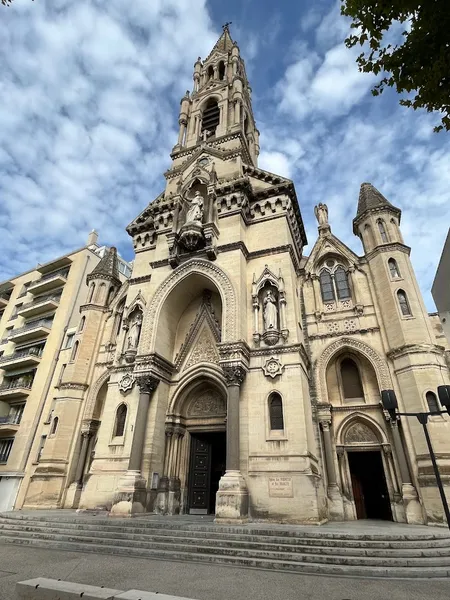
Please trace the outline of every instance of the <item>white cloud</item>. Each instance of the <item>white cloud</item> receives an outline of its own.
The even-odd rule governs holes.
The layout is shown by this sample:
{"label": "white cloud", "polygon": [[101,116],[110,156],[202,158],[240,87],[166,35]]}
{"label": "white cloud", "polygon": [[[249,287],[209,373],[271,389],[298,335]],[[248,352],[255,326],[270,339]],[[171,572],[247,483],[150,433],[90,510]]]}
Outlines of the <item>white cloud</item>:
{"label": "white cloud", "polygon": [[8,277],[81,245],[92,227],[100,229],[101,241],[132,249],[124,228],[164,186],[163,172],[170,162],[169,152],[176,139],[178,100],[190,85],[193,63],[199,54],[207,55],[219,34],[213,31],[205,0],[193,3],[188,0],[137,0],[126,7],[118,0],[39,1],[34,3],[17,0],[10,8],[2,10],[2,34],[0,86],[2,101],[0,112],[0,230],[1,276]]}

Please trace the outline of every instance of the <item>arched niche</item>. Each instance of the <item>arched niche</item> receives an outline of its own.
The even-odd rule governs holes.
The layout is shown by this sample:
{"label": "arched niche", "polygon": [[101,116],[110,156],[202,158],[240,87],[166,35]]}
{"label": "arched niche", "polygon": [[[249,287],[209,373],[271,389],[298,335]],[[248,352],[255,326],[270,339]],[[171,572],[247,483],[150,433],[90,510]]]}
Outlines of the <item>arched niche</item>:
{"label": "arched niche", "polygon": [[374,367],[367,357],[360,352],[346,348],[342,348],[328,363],[326,369],[326,387],[328,402],[335,406],[353,404],[374,404],[380,401],[380,392]]}
{"label": "arched niche", "polygon": [[[314,366],[314,371],[316,379],[316,384],[319,395],[319,402],[328,402],[327,376],[328,366],[333,358],[345,352],[364,357],[368,360],[375,372],[378,390],[387,389],[393,389],[392,379],[386,362],[372,347],[360,340],[348,337],[343,337],[328,345],[323,351],[317,360]],[[380,398],[378,394],[376,402],[380,402]]]}
{"label": "arched niche", "polygon": [[206,290],[220,298],[221,330],[222,334],[221,341],[235,341],[239,338],[238,331],[236,294],[230,279],[226,273],[216,265],[202,259],[193,259],[179,266],[159,287],[156,291],[152,301],[146,310],[142,331],[140,353],[158,352],[162,356],[168,360],[172,360],[177,332],[181,317],[190,304]]}

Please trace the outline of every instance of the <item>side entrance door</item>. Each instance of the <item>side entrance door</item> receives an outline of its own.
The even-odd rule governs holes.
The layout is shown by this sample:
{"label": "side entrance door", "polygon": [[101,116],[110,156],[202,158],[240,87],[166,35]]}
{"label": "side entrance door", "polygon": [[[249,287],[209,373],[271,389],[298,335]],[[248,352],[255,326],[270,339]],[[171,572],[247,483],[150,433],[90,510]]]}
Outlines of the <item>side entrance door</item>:
{"label": "side entrance door", "polygon": [[189,514],[208,514],[210,495],[212,446],[208,439],[204,436],[192,434],[191,445],[189,491]]}

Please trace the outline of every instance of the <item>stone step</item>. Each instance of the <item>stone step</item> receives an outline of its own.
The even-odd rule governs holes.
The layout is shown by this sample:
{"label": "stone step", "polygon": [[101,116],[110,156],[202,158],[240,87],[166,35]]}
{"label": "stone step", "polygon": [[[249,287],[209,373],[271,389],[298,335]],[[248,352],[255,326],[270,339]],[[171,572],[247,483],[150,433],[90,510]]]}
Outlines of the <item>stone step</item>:
{"label": "stone step", "polygon": [[[450,557],[450,539],[445,546],[432,545],[425,547],[419,545],[407,547],[375,547],[369,542],[356,542],[352,547],[347,539],[342,544],[337,540],[327,541],[328,545],[324,546],[316,543],[309,544],[302,540],[289,539],[287,544],[285,539],[260,536],[253,536],[248,539],[236,539],[223,537],[219,539],[211,533],[188,532],[190,535],[179,535],[185,532],[168,532],[164,535],[147,532],[135,528],[125,531],[118,527],[97,528],[91,524],[86,527],[63,524],[54,524],[50,529],[47,523],[32,522],[16,523],[0,522],[0,540],[2,535],[11,536],[15,532],[25,532],[38,534],[58,534],[70,536],[83,536],[95,539],[100,538],[130,541],[144,542],[154,548],[156,544],[196,544],[205,547],[212,547],[235,548],[249,550],[258,550],[270,552],[280,552],[314,554],[320,553],[326,555],[339,553],[345,556],[355,556],[405,558]],[[312,540],[316,542],[321,540]]]}
{"label": "stone step", "polygon": [[284,551],[267,551],[259,549],[237,548],[224,547],[220,544],[205,546],[199,543],[183,544],[173,542],[157,543],[137,541],[128,539],[120,540],[113,538],[94,538],[80,534],[76,535],[56,533],[52,532],[46,533],[41,532],[15,531],[14,536],[18,539],[22,539],[46,541],[52,546],[54,542],[63,543],[79,543],[85,545],[95,545],[99,547],[117,547],[124,551],[130,548],[155,551],[169,552],[173,554],[211,555],[223,557],[235,557],[244,558],[249,560],[258,559],[299,563],[332,564],[353,566],[398,567],[447,567],[450,571],[450,558],[438,556],[430,557],[383,557],[361,555],[357,556],[351,556],[338,549],[332,554],[317,553],[313,554],[301,553],[295,553]]}
{"label": "stone step", "polygon": [[105,554],[116,554],[144,558],[161,559],[167,561],[189,561],[215,563],[225,565],[250,567],[264,569],[305,573],[319,573],[340,576],[365,577],[426,578],[448,577],[450,573],[450,566],[430,566],[418,568],[414,566],[400,567],[396,566],[357,565],[339,564],[324,564],[316,562],[302,562],[296,561],[269,559],[262,557],[229,556],[221,554],[197,554],[179,551],[172,551],[154,550],[118,545],[107,545],[89,544],[78,542],[60,541],[52,540],[51,543],[43,539],[11,537],[6,536],[1,538],[4,542],[15,544],[72,551],[89,552],[95,552]]}
{"label": "stone step", "polygon": [[92,526],[97,529],[101,526],[110,528],[117,527],[121,530],[139,529],[140,531],[147,530],[158,530],[158,534],[162,534],[161,530],[170,535],[177,535],[178,531],[187,535],[193,532],[205,534],[212,533],[216,536],[233,536],[237,539],[262,536],[283,539],[285,544],[291,538],[295,539],[324,541],[333,540],[356,542],[386,542],[390,543],[419,542],[431,542],[433,547],[435,542],[445,545],[450,544],[450,536],[447,530],[417,534],[407,533],[402,534],[357,532],[331,532],[318,527],[314,531],[297,528],[284,529],[280,528],[267,528],[251,526],[239,526],[209,525],[196,523],[184,524],[181,519],[175,523],[148,520],[141,518],[116,520],[112,518],[72,517],[50,518],[46,516],[22,514],[18,513],[0,513],[0,522],[36,522],[45,523],[50,526],[71,525],[82,528]]}

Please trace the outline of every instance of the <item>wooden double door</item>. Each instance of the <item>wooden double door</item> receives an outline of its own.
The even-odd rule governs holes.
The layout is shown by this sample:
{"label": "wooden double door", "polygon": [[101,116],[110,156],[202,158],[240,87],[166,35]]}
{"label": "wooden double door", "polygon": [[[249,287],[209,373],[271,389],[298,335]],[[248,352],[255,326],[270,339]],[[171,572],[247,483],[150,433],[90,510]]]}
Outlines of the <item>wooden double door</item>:
{"label": "wooden double door", "polygon": [[191,433],[190,467],[189,474],[188,501],[188,512],[191,514],[213,514],[215,511],[215,500],[221,476],[224,474],[226,462],[226,432],[220,432],[196,433]]}
{"label": "wooden double door", "polygon": [[348,452],[348,456],[352,485],[353,495],[358,519],[373,519],[392,520],[392,514],[389,495],[386,480],[381,453],[378,449],[374,451],[360,451]]}

